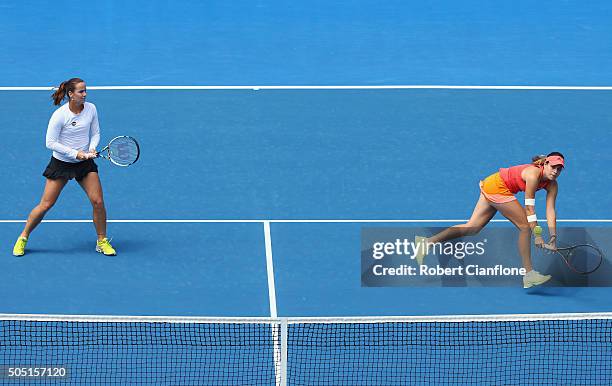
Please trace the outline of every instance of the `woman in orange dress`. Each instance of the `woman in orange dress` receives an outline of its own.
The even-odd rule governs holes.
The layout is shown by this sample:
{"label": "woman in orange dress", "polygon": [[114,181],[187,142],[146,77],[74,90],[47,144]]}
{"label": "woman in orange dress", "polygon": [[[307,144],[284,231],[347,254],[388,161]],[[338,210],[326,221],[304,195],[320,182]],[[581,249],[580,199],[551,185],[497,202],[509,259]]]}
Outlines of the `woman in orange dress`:
{"label": "woman in orange dress", "polygon": [[[523,280],[524,288],[542,284],[551,279],[550,275],[543,275],[533,269],[531,258],[531,233],[538,224],[535,209],[535,193],[543,188],[547,191],[546,202],[546,218],[550,236],[549,247],[554,248],[556,236],[556,218],[555,205],[558,189],[557,179],[564,167],[564,156],[558,152],[553,152],[545,156],[535,156],[531,164],[524,164],[501,169],[480,182],[481,193],[472,215],[467,223],[453,226],[429,238],[416,236],[415,241],[416,245],[424,245],[441,242],[465,236],[477,234],[494,216],[498,211],[515,225],[519,231],[518,243],[523,267],[527,270]],[[425,248],[419,248],[419,252],[415,257],[420,265],[427,254]],[[525,207],[521,205],[514,195],[520,191],[525,192]],[[534,244],[538,247],[544,247],[544,242],[541,235],[536,234]]]}

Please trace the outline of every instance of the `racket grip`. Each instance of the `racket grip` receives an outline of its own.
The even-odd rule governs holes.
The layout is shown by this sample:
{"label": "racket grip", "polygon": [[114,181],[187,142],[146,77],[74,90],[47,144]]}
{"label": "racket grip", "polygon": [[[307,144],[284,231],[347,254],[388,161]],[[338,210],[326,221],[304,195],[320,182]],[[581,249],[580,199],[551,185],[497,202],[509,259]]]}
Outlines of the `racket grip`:
{"label": "racket grip", "polygon": [[533,232],[536,237],[541,237],[542,233],[542,227],[538,225],[534,227]]}

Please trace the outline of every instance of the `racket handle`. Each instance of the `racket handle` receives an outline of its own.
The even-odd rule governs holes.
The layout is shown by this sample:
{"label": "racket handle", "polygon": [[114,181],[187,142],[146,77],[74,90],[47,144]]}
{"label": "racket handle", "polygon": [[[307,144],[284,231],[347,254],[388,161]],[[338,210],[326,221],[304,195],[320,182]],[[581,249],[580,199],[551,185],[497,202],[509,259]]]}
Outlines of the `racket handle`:
{"label": "racket handle", "polygon": [[536,237],[541,237],[542,233],[542,227],[538,225],[534,227],[533,232]]}

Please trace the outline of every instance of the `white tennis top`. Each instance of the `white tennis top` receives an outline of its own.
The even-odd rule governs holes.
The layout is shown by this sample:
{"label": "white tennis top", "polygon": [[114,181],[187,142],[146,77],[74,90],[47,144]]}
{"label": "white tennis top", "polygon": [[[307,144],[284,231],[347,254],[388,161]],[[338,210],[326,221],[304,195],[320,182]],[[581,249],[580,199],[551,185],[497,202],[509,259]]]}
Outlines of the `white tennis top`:
{"label": "white tennis top", "polygon": [[76,114],[69,109],[69,103],[65,103],[55,111],[50,119],[46,135],[46,147],[53,151],[53,157],[62,161],[75,163],[80,161],[76,158],[78,151],[87,151],[95,149],[98,145],[100,140],[100,134],[97,110],[94,104],[85,101],[83,112]]}

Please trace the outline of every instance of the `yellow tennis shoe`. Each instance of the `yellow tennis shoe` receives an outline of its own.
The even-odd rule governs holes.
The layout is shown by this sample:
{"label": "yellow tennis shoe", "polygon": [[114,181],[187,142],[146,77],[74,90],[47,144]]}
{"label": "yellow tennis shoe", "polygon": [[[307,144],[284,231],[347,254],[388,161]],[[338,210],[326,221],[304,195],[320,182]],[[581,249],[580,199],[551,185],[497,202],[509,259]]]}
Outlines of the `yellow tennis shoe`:
{"label": "yellow tennis shoe", "polygon": [[28,238],[20,236],[17,240],[14,246],[13,251],[13,255],[16,256],[23,256],[25,253],[25,249],[27,242]]}
{"label": "yellow tennis shoe", "polygon": [[97,241],[96,246],[96,252],[102,253],[103,254],[107,256],[113,256],[117,255],[115,250],[110,243],[110,242],[111,241],[106,238]]}

